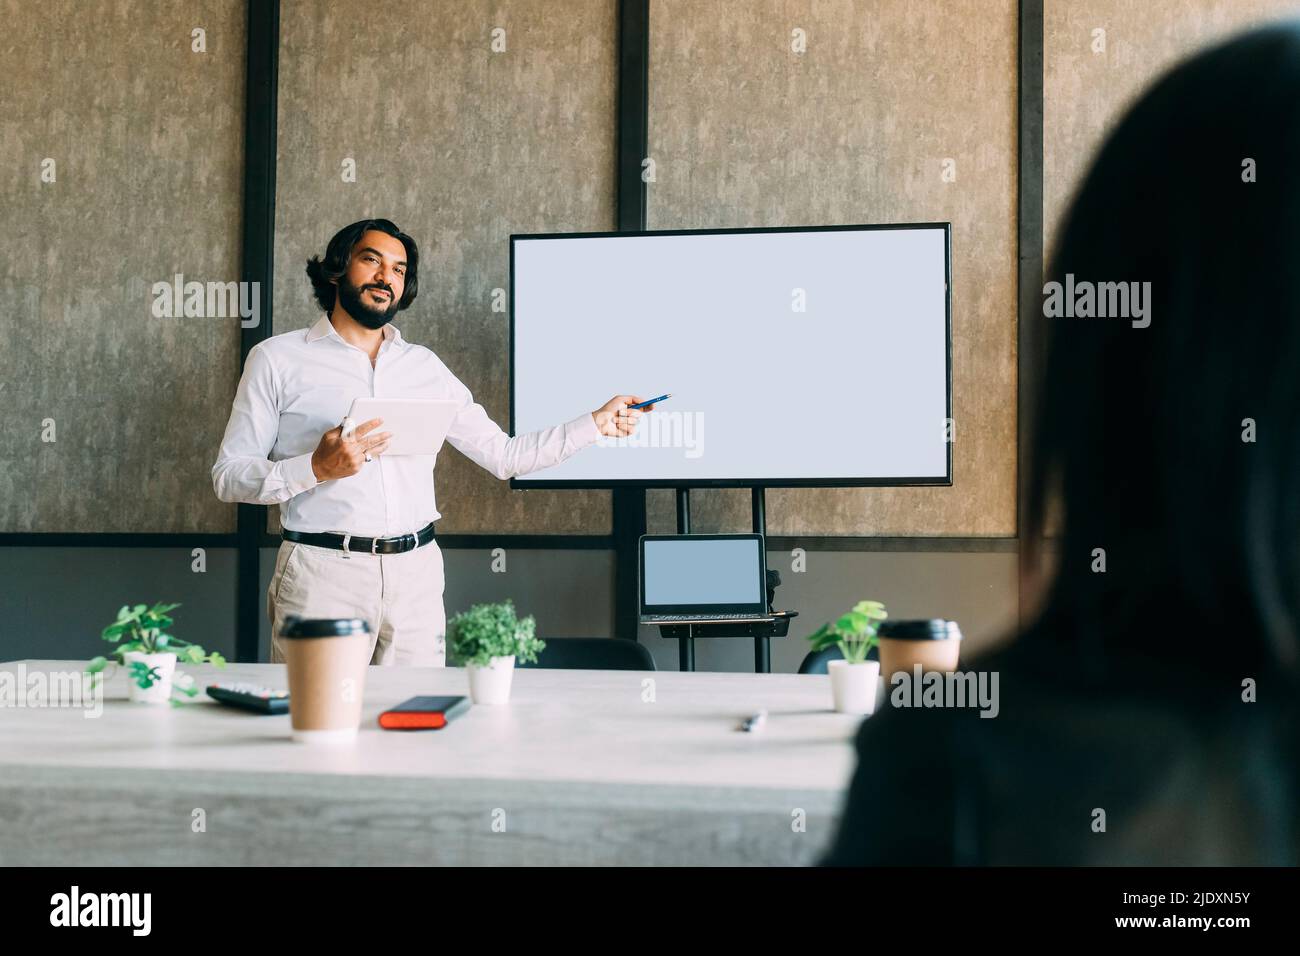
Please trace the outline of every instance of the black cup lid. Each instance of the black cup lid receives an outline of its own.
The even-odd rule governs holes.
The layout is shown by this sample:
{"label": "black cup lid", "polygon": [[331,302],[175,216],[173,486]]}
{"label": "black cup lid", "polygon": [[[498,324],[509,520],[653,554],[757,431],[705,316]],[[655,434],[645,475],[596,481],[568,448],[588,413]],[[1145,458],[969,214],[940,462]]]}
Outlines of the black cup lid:
{"label": "black cup lid", "polygon": [[370,632],[367,623],[361,619],[307,619],[290,615],[286,620],[282,637],[291,638],[311,638],[341,636],[351,636],[355,634]]}
{"label": "black cup lid", "polygon": [[920,619],[916,620],[887,620],[882,622],[878,630],[878,637],[901,640],[961,640],[962,636],[957,622],[941,619]]}

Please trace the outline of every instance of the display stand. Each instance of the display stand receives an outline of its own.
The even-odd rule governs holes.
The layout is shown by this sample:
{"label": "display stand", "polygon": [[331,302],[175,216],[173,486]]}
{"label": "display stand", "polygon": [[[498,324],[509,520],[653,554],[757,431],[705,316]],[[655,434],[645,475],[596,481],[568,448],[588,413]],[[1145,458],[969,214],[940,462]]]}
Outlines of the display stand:
{"label": "display stand", "polygon": [[[684,671],[695,671],[695,638],[751,637],[754,642],[755,673],[770,673],[770,638],[787,636],[791,619],[798,615],[797,611],[773,611],[775,588],[781,583],[779,571],[766,569],[767,610],[776,618],[768,622],[659,625],[662,638],[679,640],[679,670]],[[764,547],[764,567],[766,567],[765,488],[757,487],[752,489],[752,523],[754,532],[763,535]],[[677,534],[690,534],[690,515],[689,488],[677,488],[676,493],[677,517]]]}

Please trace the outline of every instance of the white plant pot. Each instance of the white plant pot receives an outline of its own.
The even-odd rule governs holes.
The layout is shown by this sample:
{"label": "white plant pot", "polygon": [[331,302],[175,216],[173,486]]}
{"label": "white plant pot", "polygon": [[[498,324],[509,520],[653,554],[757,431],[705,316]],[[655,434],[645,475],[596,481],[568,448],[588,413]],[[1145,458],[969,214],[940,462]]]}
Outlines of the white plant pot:
{"label": "white plant pot", "polygon": [[471,698],[473,703],[490,705],[507,703],[509,699],[515,661],[515,655],[503,657],[493,657],[487,667],[467,665]]}
{"label": "white plant pot", "polygon": [[834,710],[841,713],[856,714],[873,714],[876,705],[879,682],[879,661],[853,663],[843,660],[832,660],[828,664]]}
{"label": "white plant pot", "polygon": [[[122,656],[126,666],[129,698],[132,702],[156,704],[169,702],[172,693],[173,679],[177,658],[174,652],[164,652],[149,654],[131,650]],[[157,670],[159,677],[149,688],[141,688],[130,673],[130,664],[135,661],[139,661]]]}

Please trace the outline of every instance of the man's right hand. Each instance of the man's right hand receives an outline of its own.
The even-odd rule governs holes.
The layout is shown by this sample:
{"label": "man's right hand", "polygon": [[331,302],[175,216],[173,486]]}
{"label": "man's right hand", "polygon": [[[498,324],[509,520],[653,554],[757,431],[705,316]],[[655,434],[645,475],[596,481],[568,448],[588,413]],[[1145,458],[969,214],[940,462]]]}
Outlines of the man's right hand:
{"label": "man's right hand", "polygon": [[365,456],[367,452],[373,457],[380,455],[387,449],[392,432],[387,432],[371,435],[372,431],[382,423],[382,418],[374,418],[358,426],[350,437],[344,439],[342,425],[335,427],[323,435],[311,459],[312,468],[317,480],[321,482],[350,476],[358,473],[366,463]]}

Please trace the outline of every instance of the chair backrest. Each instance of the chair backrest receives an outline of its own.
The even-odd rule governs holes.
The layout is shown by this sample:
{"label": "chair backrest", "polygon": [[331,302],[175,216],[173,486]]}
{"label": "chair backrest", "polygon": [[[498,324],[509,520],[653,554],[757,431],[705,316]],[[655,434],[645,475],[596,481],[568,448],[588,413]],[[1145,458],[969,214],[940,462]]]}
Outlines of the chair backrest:
{"label": "chair backrest", "polygon": [[[828,674],[827,666],[830,661],[843,659],[843,655],[836,644],[821,650],[811,651],[806,655],[798,670],[798,674]],[[878,660],[878,646],[873,646],[867,654],[867,660]]]}
{"label": "chair backrest", "polygon": [[833,660],[842,660],[843,656],[838,647],[833,645],[823,649],[810,651],[803,660],[798,670],[798,674],[819,674],[823,675],[828,673],[828,663]]}
{"label": "chair backrest", "polygon": [[581,638],[544,638],[546,647],[539,655],[536,663],[518,665],[524,667],[551,669],[586,669],[656,671],[653,657],[646,647],[633,640],[614,638]]}

